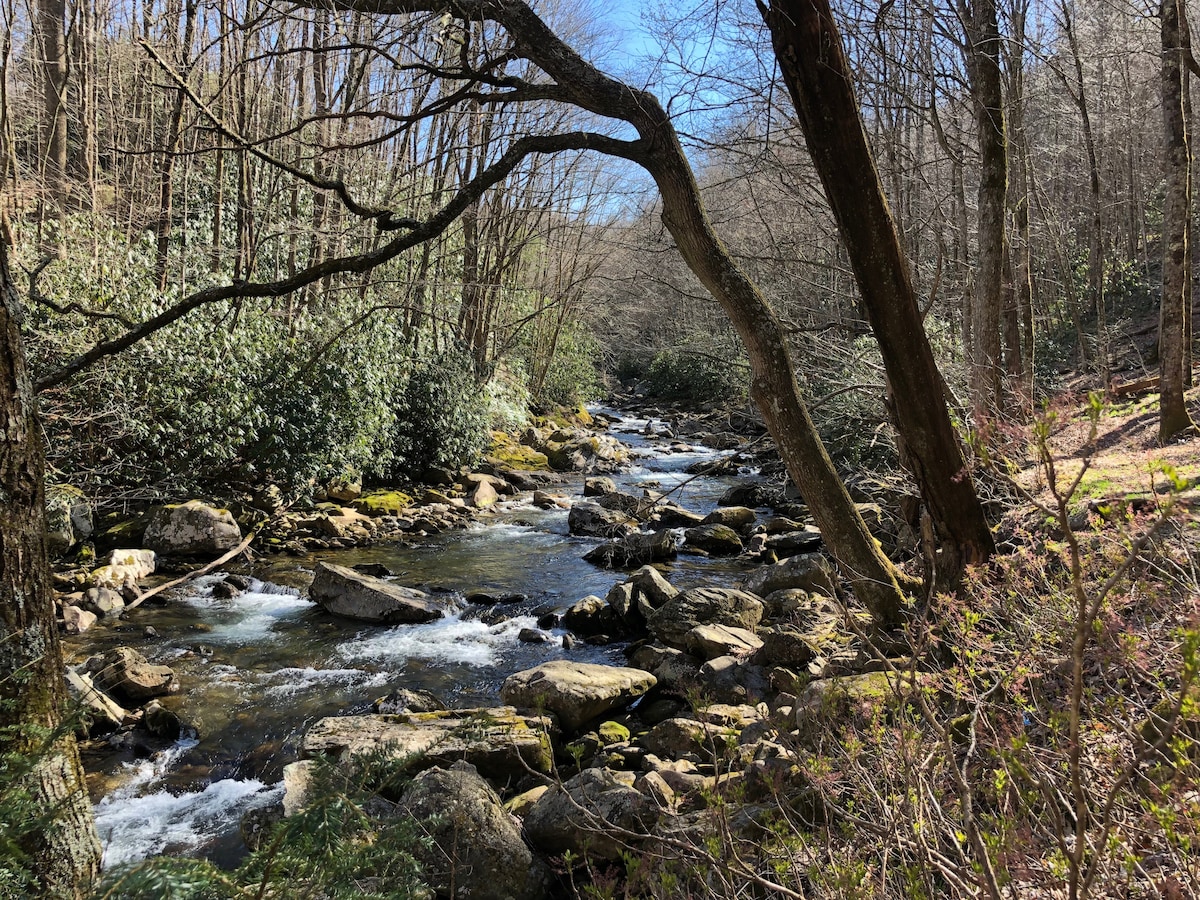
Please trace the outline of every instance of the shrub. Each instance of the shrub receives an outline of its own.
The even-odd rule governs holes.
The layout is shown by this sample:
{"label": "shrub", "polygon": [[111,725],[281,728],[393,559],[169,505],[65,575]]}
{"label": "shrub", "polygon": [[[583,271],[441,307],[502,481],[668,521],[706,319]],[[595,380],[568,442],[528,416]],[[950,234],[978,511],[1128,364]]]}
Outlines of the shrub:
{"label": "shrub", "polygon": [[477,382],[469,355],[460,349],[449,349],[437,355],[417,361],[410,372],[406,389],[395,407],[392,436],[393,476],[415,478],[432,465],[452,467],[475,462],[489,437],[486,395]]}
{"label": "shrub", "polygon": [[745,399],[748,388],[748,371],[743,360],[724,355],[717,349],[694,350],[689,348],[671,348],[656,355],[646,374],[646,381],[650,393],[661,398],[694,402],[739,402]]}

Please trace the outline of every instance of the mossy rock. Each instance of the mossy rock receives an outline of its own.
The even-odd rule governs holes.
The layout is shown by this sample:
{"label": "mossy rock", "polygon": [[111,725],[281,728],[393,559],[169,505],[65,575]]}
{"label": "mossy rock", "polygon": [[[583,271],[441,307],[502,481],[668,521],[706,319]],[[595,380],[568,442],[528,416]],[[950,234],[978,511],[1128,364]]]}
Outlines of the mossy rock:
{"label": "mossy rock", "polygon": [[396,516],[400,515],[414,503],[409,495],[399,491],[373,491],[355,499],[351,505],[358,513],[371,517],[378,517],[388,515]]}
{"label": "mossy rock", "polygon": [[502,432],[492,432],[492,445],[486,455],[487,460],[498,468],[531,471],[547,471],[550,467],[548,457],[543,453],[531,447],[518,443],[509,435]]}
{"label": "mossy rock", "polygon": [[630,729],[620,723],[613,721],[606,721],[599,726],[597,732],[601,740],[605,746],[625,742],[631,739]]}

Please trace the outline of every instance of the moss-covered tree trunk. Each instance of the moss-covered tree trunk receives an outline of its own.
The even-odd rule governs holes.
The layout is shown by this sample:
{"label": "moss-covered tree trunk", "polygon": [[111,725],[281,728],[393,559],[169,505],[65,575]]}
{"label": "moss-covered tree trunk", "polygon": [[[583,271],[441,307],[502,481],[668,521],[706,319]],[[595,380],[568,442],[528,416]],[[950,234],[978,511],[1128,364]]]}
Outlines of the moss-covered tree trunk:
{"label": "moss-covered tree trunk", "polygon": [[47,819],[21,841],[46,896],[82,896],[96,873],[100,852],[75,740],[70,730],[61,728],[64,703],[63,663],[57,633],[45,537],[44,457],[35,399],[27,370],[19,325],[20,303],[9,273],[6,247],[0,239],[0,339],[5,347],[0,354],[0,752],[39,756],[24,786]]}
{"label": "moss-covered tree trunk", "polygon": [[828,0],[774,0],[761,11],[770,30],[781,73],[792,97],[808,147],[834,213],[891,386],[893,418],[905,445],[907,460],[944,546],[952,579],[961,564],[981,562],[993,553],[995,545],[943,398],[942,379],[926,336],[900,237],[886,199],[859,113],[850,70]]}

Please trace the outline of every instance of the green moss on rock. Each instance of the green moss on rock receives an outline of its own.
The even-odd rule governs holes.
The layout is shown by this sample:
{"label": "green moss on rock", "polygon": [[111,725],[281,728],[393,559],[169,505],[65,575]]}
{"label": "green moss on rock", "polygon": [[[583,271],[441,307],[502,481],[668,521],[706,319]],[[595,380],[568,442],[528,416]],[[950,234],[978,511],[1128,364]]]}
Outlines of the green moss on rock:
{"label": "green moss on rock", "polygon": [[360,514],[372,517],[378,517],[388,515],[396,516],[400,515],[414,503],[409,495],[399,491],[373,491],[362,496],[353,501],[351,505]]}

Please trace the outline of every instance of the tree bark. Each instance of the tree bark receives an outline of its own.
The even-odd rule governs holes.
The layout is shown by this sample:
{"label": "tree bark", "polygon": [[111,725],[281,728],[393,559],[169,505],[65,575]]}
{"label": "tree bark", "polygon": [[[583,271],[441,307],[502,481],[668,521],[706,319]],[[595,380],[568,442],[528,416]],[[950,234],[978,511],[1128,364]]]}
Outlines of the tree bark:
{"label": "tree bark", "polygon": [[[37,18],[38,34],[42,51],[42,86],[43,90],[41,168],[44,184],[43,216],[60,220],[65,213],[68,195],[67,180],[68,147],[67,142],[67,58],[65,31],[65,0],[39,0]],[[57,245],[61,235],[56,235],[46,248]]]}
{"label": "tree bark", "polygon": [[1191,274],[1188,268],[1188,219],[1191,203],[1189,139],[1183,101],[1184,60],[1179,0],[1163,0],[1160,8],[1162,57],[1161,72],[1164,148],[1165,197],[1164,202],[1162,288],[1159,333],[1160,397],[1159,440],[1165,442],[1194,426],[1186,407],[1184,393],[1184,305],[1188,295],[1187,284]]}
{"label": "tree bark", "polygon": [[828,0],[771,0],[769,7],[759,6],[773,37],[775,53],[853,269],[871,327],[878,342],[892,393],[892,411],[915,478],[944,548],[956,560],[949,574],[960,565],[982,562],[994,552],[994,541],[942,396],[942,379],[925,332],[907,261],[883,191],[859,113],[850,69]]}
{"label": "tree bark", "polygon": [[982,425],[998,413],[1002,404],[1001,318],[1007,173],[1006,160],[1006,139],[1000,64],[1000,41],[995,0],[977,0],[972,7],[961,12],[967,35],[967,66],[975,111],[980,157],[980,173],[978,189],[978,248],[972,297],[972,348],[970,378],[973,411],[977,426]]}
{"label": "tree bark", "polygon": [[39,760],[28,777],[27,787],[38,806],[48,813],[45,824],[37,827],[25,842],[30,864],[47,896],[82,896],[97,872],[100,852],[75,740],[70,729],[61,729],[65,689],[45,540],[44,457],[34,392],[26,366],[20,327],[20,304],[9,274],[6,245],[0,238],[0,336],[5,350],[0,354],[0,692],[0,753],[36,754]]}

